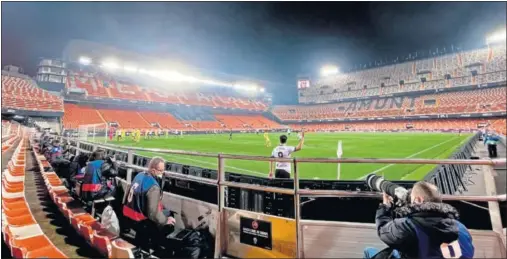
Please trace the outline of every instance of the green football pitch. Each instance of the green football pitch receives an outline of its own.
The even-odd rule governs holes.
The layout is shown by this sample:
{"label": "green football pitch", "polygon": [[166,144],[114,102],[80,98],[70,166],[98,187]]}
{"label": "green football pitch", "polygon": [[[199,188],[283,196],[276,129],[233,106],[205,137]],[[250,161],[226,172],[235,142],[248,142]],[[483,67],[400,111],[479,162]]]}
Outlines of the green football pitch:
{"label": "green football pitch", "polygon": [[[336,158],[338,140],[343,142],[343,158],[438,158],[442,159],[447,158],[472,135],[461,135],[446,133],[306,133],[304,146],[302,150],[293,154],[294,157]],[[109,143],[124,146],[129,146],[215,153],[238,154],[262,156],[270,156],[274,145],[278,144],[279,133],[269,133],[273,147],[266,147],[264,139],[262,134],[241,134],[237,133],[230,141],[228,134],[191,135],[162,137],[149,140],[142,138],[139,143],[134,142],[129,138],[123,141],[113,141]],[[341,164],[341,180],[358,180],[370,173],[375,173],[391,180],[420,180],[436,165],[394,164]],[[314,179],[337,179],[337,165],[329,163],[300,163],[297,168],[301,178]],[[227,159],[225,163],[226,171],[256,176],[266,177],[269,172],[269,162],[265,162]],[[217,169],[217,158],[167,154],[158,154],[149,152],[135,151],[138,154],[150,157],[157,155],[161,156],[171,162],[208,168]],[[297,145],[298,140],[294,133],[289,139],[288,145]]]}

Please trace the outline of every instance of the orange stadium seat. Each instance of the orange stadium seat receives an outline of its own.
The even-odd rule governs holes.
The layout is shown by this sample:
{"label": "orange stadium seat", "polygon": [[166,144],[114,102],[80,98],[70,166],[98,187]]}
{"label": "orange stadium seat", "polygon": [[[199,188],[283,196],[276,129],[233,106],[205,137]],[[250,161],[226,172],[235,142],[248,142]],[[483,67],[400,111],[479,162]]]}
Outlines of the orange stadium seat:
{"label": "orange stadium seat", "polygon": [[80,72],[74,72],[72,71],[67,78],[67,82],[66,87],[69,88],[79,88],[85,90],[88,96],[100,97],[105,98],[111,98],[111,95],[105,87],[91,74],[84,72],[78,71]]}
{"label": "orange stadium seat", "polygon": [[106,122],[117,122],[121,127],[126,128],[140,128],[138,129],[152,128],[152,126],[141,116],[139,112],[135,111],[121,110],[98,109],[98,110]]}
{"label": "orange stadium seat", "polygon": [[173,104],[181,104],[202,106],[226,108],[235,108],[239,109],[263,111],[267,109],[267,105],[261,101],[242,98],[206,94],[194,91],[163,93],[153,89],[145,89],[138,85],[118,81],[110,78],[110,76],[97,72],[71,71],[67,77],[66,88],[77,88],[85,90],[88,96],[104,98],[121,99],[141,101],[159,102]]}
{"label": "orange stadium seat", "polygon": [[[205,119],[193,120],[179,120],[172,114],[168,112],[136,111],[108,109],[96,109],[86,106],[67,103],[65,106],[66,111],[63,118],[64,127],[68,129],[77,129],[79,125],[92,124],[97,124],[115,122],[119,124],[119,128],[128,129],[153,129],[152,123],[157,123],[162,129],[172,129],[189,131],[196,130],[223,130],[224,128],[243,129],[272,129],[282,127],[279,124],[261,115],[218,115],[214,117],[211,113]],[[194,110],[194,116],[201,116],[199,112]]]}
{"label": "orange stadium seat", "polygon": [[[387,95],[397,93],[431,89],[446,88],[497,82],[505,82],[507,75],[506,70],[505,45],[500,45],[466,51],[454,54],[398,63],[390,65],[355,71],[317,79],[312,86],[299,91],[299,99],[301,103],[313,102],[317,103],[338,101],[345,98],[350,98]],[[470,75],[469,65],[483,63],[476,76]],[[417,71],[431,71],[426,77],[427,81],[422,83]],[[447,73],[452,78],[444,78]],[[400,85],[401,79],[405,83]]]}
{"label": "orange stadium seat", "polygon": [[291,124],[290,127],[296,130],[315,131],[380,131],[403,130],[407,130],[407,124],[411,124],[413,126],[412,130],[432,131],[449,130],[458,130],[473,131],[478,129],[478,125],[483,124],[491,124],[491,128],[496,131],[501,133],[505,132],[505,119],[440,119],[438,120],[409,120],[385,122],[336,122],[308,124]]}
{"label": "orange stadium seat", "polygon": [[191,124],[193,128],[197,130],[212,130],[219,129],[223,128],[221,123],[218,121],[185,121],[185,123]]}
{"label": "orange stadium seat", "polygon": [[80,125],[105,123],[101,116],[97,110],[88,106],[81,106],[69,103],[64,104],[65,112],[63,116],[63,120],[64,128],[69,129],[77,129]]}
{"label": "orange stadium seat", "polygon": [[247,125],[236,116],[232,115],[216,115],[214,116],[218,119],[217,120],[224,124],[226,128],[236,130],[244,129],[249,125]]}
{"label": "orange stadium seat", "polygon": [[[375,105],[379,102],[384,102],[385,99],[373,99],[369,108],[360,108],[360,101],[355,102],[341,102],[333,104],[312,105],[304,106],[277,106],[273,109],[273,113],[282,120],[320,120],[344,118],[362,118],[392,116],[417,115],[444,114],[474,113],[488,111],[505,111],[507,100],[505,93],[506,87],[496,87],[498,88],[480,89],[470,91],[454,92],[450,92],[428,95],[423,95],[415,98],[414,107],[410,107],[410,98],[404,98],[400,108],[389,108],[394,106],[387,104],[382,106],[385,108],[375,109]],[[386,102],[392,102],[391,98]]]}
{"label": "orange stadium seat", "polygon": [[[65,217],[74,228],[89,244],[103,255],[109,258],[134,258],[133,250],[135,247],[109,231],[91,215],[82,208],[81,202],[75,200],[70,195],[67,190],[54,172],[45,172],[42,163],[41,156],[36,156],[46,186],[54,202]],[[30,256],[58,258],[65,258],[65,255],[55,247],[49,246],[43,246],[38,249],[33,249],[27,252],[23,251],[23,257]],[[12,214],[18,214],[18,212],[12,212]],[[43,245],[43,239],[40,239]]]}
{"label": "orange stadium seat", "polygon": [[19,258],[44,257],[49,258],[67,258],[60,250],[59,251],[43,232],[33,216],[24,195],[24,175],[26,144],[28,144],[24,135],[10,160],[7,168],[2,175],[2,230],[5,242],[13,258]]}
{"label": "orange stadium seat", "polygon": [[61,97],[54,95],[43,89],[38,87],[32,79],[12,76],[2,74],[2,108],[10,108],[22,110],[41,111],[63,112],[63,101]]}
{"label": "orange stadium seat", "polygon": [[133,85],[122,84],[115,81],[111,81],[109,82],[108,83],[108,88],[112,98],[123,99],[134,100],[147,101],[147,97],[144,95],[139,86]]}
{"label": "orange stadium seat", "polygon": [[159,125],[163,128],[177,129],[181,129],[186,128],[184,124],[183,124],[175,118],[172,114],[168,113],[163,113],[153,112],[143,111],[138,113],[148,122],[151,123],[159,123]]}

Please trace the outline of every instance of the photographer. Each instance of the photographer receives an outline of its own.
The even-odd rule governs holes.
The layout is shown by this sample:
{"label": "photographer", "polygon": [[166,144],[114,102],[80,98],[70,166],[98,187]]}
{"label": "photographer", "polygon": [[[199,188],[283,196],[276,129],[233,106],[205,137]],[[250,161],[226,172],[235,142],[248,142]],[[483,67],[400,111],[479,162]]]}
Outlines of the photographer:
{"label": "photographer", "polygon": [[379,207],[376,214],[377,235],[389,247],[379,252],[371,248],[365,249],[365,258],[472,258],[474,254],[474,248],[471,235],[465,226],[458,221],[458,213],[455,208],[443,202],[436,186],[427,182],[420,181],[415,184],[410,195],[410,204],[399,207],[393,206],[393,198],[384,193],[383,202]]}
{"label": "photographer", "polygon": [[113,157],[105,157],[105,152],[102,150],[95,150],[89,159],[94,159],[86,165],[84,172],[82,190],[82,198],[89,201],[107,197],[108,196],[114,196],[115,190],[115,184],[114,177],[116,177],[118,173],[117,165]]}
{"label": "photographer", "polygon": [[86,166],[89,159],[89,154],[85,153],[80,153],[79,155],[72,157],[69,166],[67,178],[67,189],[71,189],[76,186],[76,181],[81,180],[83,179]]}

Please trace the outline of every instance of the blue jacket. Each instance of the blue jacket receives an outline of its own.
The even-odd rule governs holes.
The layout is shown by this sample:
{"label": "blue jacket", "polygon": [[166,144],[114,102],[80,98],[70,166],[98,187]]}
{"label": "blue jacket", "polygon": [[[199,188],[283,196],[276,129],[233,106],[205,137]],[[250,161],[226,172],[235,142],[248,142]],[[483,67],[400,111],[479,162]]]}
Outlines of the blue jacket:
{"label": "blue jacket", "polygon": [[102,187],[103,183],[102,182],[102,174],[101,169],[102,165],[104,162],[104,160],[97,160],[89,162],[85,169],[85,171],[83,179],[82,192],[87,192],[96,193],[100,191]]}
{"label": "blue jacket", "polygon": [[484,138],[484,144],[491,145],[497,145],[497,142],[500,140],[498,136],[494,135],[486,135]]}
{"label": "blue jacket", "polygon": [[470,233],[463,224],[458,221],[458,214],[455,208],[447,204],[426,202],[428,203],[410,205],[402,208],[397,208],[394,212],[396,216],[393,220],[393,212],[386,206],[382,204],[377,211],[376,219],[377,231],[380,239],[391,248],[398,250],[402,258],[473,258],[474,252],[474,247]]}
{"label": "blue jacket", "polygon": [[168,217],[164,213],[164,209],[161,202],[162,194],[159,184],[152,174],[145,172],[141,172],[134,178],[129,189],[126,200],[123,207],[123,214],[131,220],[139,222],[146,220],[153,221],[156,225],[161,226],[166,225]]}

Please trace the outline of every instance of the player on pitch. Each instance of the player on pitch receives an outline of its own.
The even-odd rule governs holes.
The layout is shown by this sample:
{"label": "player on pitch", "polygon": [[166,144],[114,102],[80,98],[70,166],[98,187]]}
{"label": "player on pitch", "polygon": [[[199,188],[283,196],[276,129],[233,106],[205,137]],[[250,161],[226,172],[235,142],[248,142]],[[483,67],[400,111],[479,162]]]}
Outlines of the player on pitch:
{"label": "player on pitch", "polygon": [[[274,148],[272,152],[272,157],[285,158],[290,158],[292,153],[301,150],[303,146],[304,140],[304,132],[301,132],[301,139],[296,147],[292,146],[286,146],[287,139],[287,135],[280,135],[280,145]],[[275,168],[275,178],[290,178],[291,170],[291,162],[270,162],[270,169],[269,178],[273,178],[273,165]]]}
{"label": "player on pitch", "polygon": [[265,130],[264,134],[265,144],[266,147],[271,147],[271,142],[269,138],[268,134]]}

